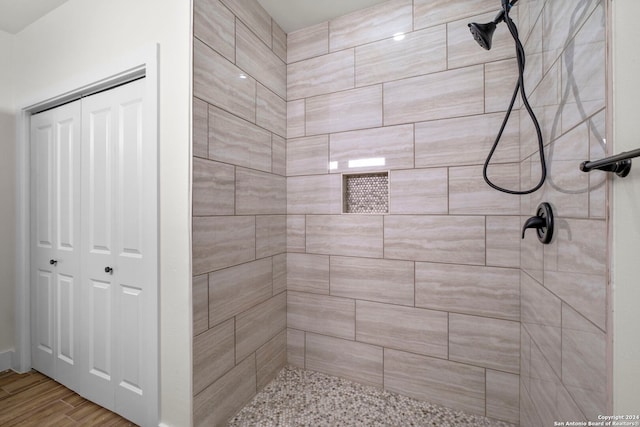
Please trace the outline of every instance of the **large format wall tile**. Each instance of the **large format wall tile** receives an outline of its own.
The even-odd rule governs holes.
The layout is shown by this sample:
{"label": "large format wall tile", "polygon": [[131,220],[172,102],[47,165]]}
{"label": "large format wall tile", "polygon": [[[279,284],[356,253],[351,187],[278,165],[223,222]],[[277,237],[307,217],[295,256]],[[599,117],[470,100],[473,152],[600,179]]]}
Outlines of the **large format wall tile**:
{"label": "large format wall tile", "polygon": [[382,258],[383,252],[383,217],[366,215],[333,215],[327,216],[311,215],[306,217],[306,250],[310,253],[351,256]]}
{"label": "large format wall tile", "polygon": [[405,79],[384,84],[384,125],[389,125],[439,119],[484,113],[484,73],[482,65],[459,69]]}
{"label": "large format wall tile", "polygon": [[[515,84],[505,84],[505,82],[515,82],[518,78],[518,71],[517,62],[514,58],[501,61],[493,62],[485,64],[485,113],[506,111],[510,103],[513,93]],[[520,107],[520,94],[513,105],[516,110]],[[515,113],[508,119],[518,121],[518,114]],[[529,65],[527,60],[527,67]]]}
{"label": "large format wall tile", "polygon": [[382,85],[377,85],[318,96],[306,99],[306,135],[313,135],[382,126]]}
{"label": "large format wall tile", "polygon": [[208,104],[200,99],[193,97],[193,112],[192,116],[193,126],[193,133],[192,137],[193,143],[193,156],[195,157],[208,158]]}
{"label": "large format wall tile", "polygon": [[236,168],[236,215],[265,214],[286,214],[286,178],[272,174],[241,168]]}
{"label": "large format wall tile", "polygon": [[485,415],[485,370],[482,368],[435,358],[408,353],[391,349],[384,349],[384,387],[389,390],[418,399],[481,415]]}
{"label": "large format wall tile", "polygon": [[[276,255],[272,257],[273,280],[272,287],[272,294],[275,295],[286,290],[287,288],[287,253],[281,253],[283,254]],[[285,235],[286,238],[286,232]]]}
{"label": "large format wall tile", "polygon": [[272,294],[272,260],[268,258],[213,272],[209,275],[209,324],[213,326],[250,308],[270,298]]}
{"label": "large format wall tile", "polygon": [[519,358],[520,354],[519,348],[520,342],[520,326],[518,322],[449,313],[449,359],[514,373],[519,373],[520,362]]}
{"label": "large format wall tile", "polygon": [[287,290],[325,294],[329,294],[329,256],[321,255],[290,253],[287,256]]}
{"label": "large format wall tile", "polygon": [[447,312],[428,310],[418,308],[406,307],[363,301],[356,301],[356,337],[357,341],[410,352],[443,358],[448,358],[448,344],[447,340],[448,328]]}
{"label": "large format wall tile", "polygon": [[557,222],[557,226],[554,241],[545,248],[544,259],[545,269],[563,272],[573,272],[600,275],[605,274],[606,270],[607,223],[602,220],[565,219]]}
{"label": "large format wall tile", "polygon": [[572,88],[572,90],[565,89],[563,95],[564,102],[562,112],[562,123],[563,131],[567,131],[601,109],[605,107],[606,95],[606,71],[601,59],[606,56],[606,28],[601,24],[607,20],[604,5],[599,5],[582,28],[568,46],[563,56],[561,72],[562,76],[562,88]]}
{"label": "large format wall tile", "polygon": [[280,371],[287,363],[287,334],[285,329],[261,347],[256,352],[257,382],[257,390],[264,388]]}
{"label": "large format wall tile", "polygon": [[272,35],[272,20],[270,16],[263,7],[258,4],[255,0],[221,0],[230,10],[268,46],[271,47]]}
{"label": "large format wall tile", "polygon": [[357,382],[378,387],[383,385],[383,348],[372,345],[309,333],[306,333],[306,349],[305,356],[307,369],[319,371],[331,375],[339,376]]}
{"label": "large format wall tile", "polygon": [[286,139],[275,134],[272,134],[272,173],[282,176],[286,176]]}
{"label": "large format wall tile", "polygon": [[262,258],[286,252],[286,215],[266,215],[256,217],[256,258]]}
{"label": "large format wall tile", "polygon": [[287,138],[303,137],[306,133],[305,114],[305,100],[299,100],[287,102]]}
{"label": "large format wall tile", "polygon": [[[236,65],[242,69],[279,96],[285,101],[287,97],[286,74],[286,64],[266,45],[259,40],[250,29],[240,23],[236,23]],[[269,46],[271,39],[270,34],[269,37]]]}
{"label": "large format wall tile", "polygon": [[351,299],[287,291],[287,326],[291,328],[339,337],[352,340],[355,338],[355,301]]}
{"label": "large format wall tile", "polygon": [[495,2],[488,2],[485,0],[462,0],[453,2],[448,0],[414,0],[414,29],[430,27],[435,25],[453,21],[479,13],[494,11],[498,12],[500,5]]}
{"label": "large format wall tile", "polygon": [[342,177],[338,175],[314,175],[312,176],[299,176],[287,178],[287,212],[290,214],[340,214],[342,211]]}
{"label": "large format wall tile", "polygon": [[357,86],[363,86],[446,70],[446,27],[443,25],[432,28],[407,34],[403,37],[396,37],[365,45],[356,47],[355,79]]}
{"label": "large format wall tile", "polygon": [[561,272],[546,270],[544,273],[544,283],[547,288],[560,298],[566,302],[601,329],[606,331],[606,295],[607,279],[605,275],[601,274],[588,274]]}
{"label": "large format wall tile", "polygon": [[329,157],[329,139],[327,135],[320,135],[306,138],[289,139],[287,142],[287,176],[322,174],[327,174],[329,165],[328,161]]}
{"label": "large format wall tile", "polygon": [[[486,114],[424,122],[415,124],[416,167],[458,166],[483,164],[494,142],[503,119],[503,113]],[[518,162],[519,158],[519,134],[518,117],[515,113],[504,131],[500,144],[492,159],[492,163]]]}
{"label": "large format wall tile", "polygon": [[198,158],[193,158],[193,185],[192,189],[193,207],[193,216],[220,215],[233,215],[235,212],[235,167],[230,165]]}
{"label": "large format wall tile", "polygon": [[287,301],[286,292],[282,292],[276,296],[242,313],[236,317],[236,347],[235,354],[237,363],[245,358],[286,328],[287,324],[287,317],[286,313]]}
{"label": "large format wall tile", "polygon": [[389,37],[399,33],[411,32],[412,28],[412,0],[391,0],[332,20],[329,24],[329,30],[330,52],[367,43]]}
{"label": "large format wall tile", "polygon": [[[519,198],[513,195],[497,191],[489,186],[483,179],[483,166],[466,166],[462,167],[449,168],[449,213],[454,214],[515,215],[520,214],[520,203]],[[490,166],[487,175],[494,184],[508,189],[519,190],[519,178],[520,168],[518,163]]]}
{"label": "large format wall tile", "polygon": [[330,269],[331,295],[373,301],[410,306],[414,305],[414,263],[409,261],[401,261],[346,257],[331,257]]}
{"label": "large format wall tile", "polygon": [[563,304],[562,315],[562,378],[567,389],[586,416],[590,419],[597,419],[598,415],[607,412],[607,353],[606,334],[565,304]]}
{"label": "large format wall tile", "polygon": [[[572,39],[576,32],[583,28],[583,23],[591,16],[591,12],[599,5],[602,7],[600,0],[588,0],[578,1],[573,0],[562,2],[550,2],[543,7],[542,18],[543,25],[544,65],[544,71],[548,70],[555,63]],[[599,22],[594,22],[592,26],[588,27],[588,32],[596,34],[600,33],[604,28],[604,19]]]}
{"label": "large format wall tile", "polygon": [[[331,134],[330,139],[330,148],[329,159],[332,173],[347,173],[373,171],[379,171],[381,167],[386,170],[412,168],[414,152],[414,131],[412,125],[404,125]],[[378,159],[382,166],[354,166],[352,161]]]}
{"label": "large format wall tile", "polygon": [[520,419],[519,414],[519,375],[496,371],[487,369],[486,374],[486,416],[489,417],[507,421],[513,423],[519,423]]}
{"label": "large format wall tile", "polygon": [[417,262],[416,267],[416,287],[415,292],[416,306],[438,310],[500,318],[516,321],[520,320],[520,275],[518,270],[492,267],[427,263]]}
{"label": "large format wall tile", "polygon": [[232,62],[235,62],[235,16],[226,7],[221,4],[219,0],[198,0],[193,2],[193,32],[195,36]]}
{"label": "large format wall tile", "polygon": [[447,214],[449,209],[448,171],[445,167],[435,169],[416,169],[391,171],[389,179],[390,191],[390,214]]}
{"label": "large format wall tile", "polygon": [[273,132],[282,137],[286,137],[286,101],[264,86],[260,84],[257,85],[256,110],[256,124]]}
{"label": "large format wall tile", "polygon": [[521,229],[520,218],[516,216],[488,216],[486,220],[486,258],[487,265],[502,267],[520,267],[520,251]]}
{"label": "large format wall tile", "polygon": [[305,60],[288,65],[287,70],[287,94],[288,100],[293,100],[354,88],[354,49],[349,49]]}
{"label": "large format wall tile", "polygon": [[305,332],[299,330],[288,328],[287,331],[287,363],[300,368],[305,368]]}
{"label": "large format wall tile", "polygon": [[268,131],[216,107],[210,107],[209,112],[209,148],[210,158],[223,162],[269,172],[271,171],[272,154],[271,149],[271,136]]}
{"label": "large format wall tile", "polygon": [[522,296],[521,307],[521,320],[525,323],[534,323],[557,327],[561,326],[561,300],[548,290],[525,273],[521,273],[521,292]]}
{"label": "large format wall tile", "polygon": [[251,355],[222,377],[194,397],[193,410],[194,426],[222,426],[226,424],[227,420],[242,408],[256,394],[256,373],[255,356]]}
{"label": "large format wall tile", "polygon": [[295,62],[313,57],[323,55],[328,53],[329,41],[329,23],[327,21],[295,31],[291,32],[287,35],[287,63],[291,64]]}
{"label": "large format wall tile", "polygon": [[192,252],[193,274],[197,275],[222,268],[240,264],[255,259],[255,217],[235,217],[225,216],[223,217],[193,217],[193,248]]}
{"label": "large format wall tile", "polygon": [[306,252],[306,217],[303,215],[287,215],[287,252]]}
{"label": "large format wall tile", "polygon": [[194,43],[194,71],[193,92],[195,96],[250,121],[255,121],[255,110],[256,82],[253,78],[246,76],[243,71],[234,65],[225,58],[195,38]]}
{"label": "large format wall tile", "polygon": [[450,263],[456,263],[482,265],[485,263],[485,217],[441,216],[408,216],[386,216],[384,223],[384,252],[385,258]]}
{"label": "large format wall tile", "polygon": [[231,319],[221,324],[194,338],[193,347],[193,393],[198,394],[225,373],[235,366],[235,362],[234,353],[235,349],[234,326],[234,319]]}
{"label": "large format wall tile", "polygon": [[283,29],[272,19],[272,40],[273,44],[272,49],[280,59],[286,63],[287,59],[287,35]]}
{"label": "large format wall tile", "polygon": [[193,317],[193,336],[196,336],[208,330],[208,274],[197,276],[192,278],[192,295]]}

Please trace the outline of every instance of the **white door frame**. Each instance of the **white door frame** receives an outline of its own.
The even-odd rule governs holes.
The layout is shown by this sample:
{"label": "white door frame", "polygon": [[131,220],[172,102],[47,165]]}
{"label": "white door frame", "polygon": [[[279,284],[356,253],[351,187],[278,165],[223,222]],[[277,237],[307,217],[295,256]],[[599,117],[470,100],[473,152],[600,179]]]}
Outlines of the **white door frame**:
{"label": "white door frame", "polygon": [[[18,111],[16,122],[16,164],[17,168],[16,249],[16,352],[13,359],[13,369],[18,372],[26,372],[31,368],[30,285],[30,183],[29,127],[31,114],[80,98],[80,96],[98,92],[141,77],[145,77],[146,102],[151,111],[154,122],[150,126],[153,140],[158,141],[159,46],[155,44],[128,55],[113,59],[109,65],[97,68],[77,78],[55,85],[36,95],[34,100]],[[158,320],[155,334],[159,343],[159,304],[155,314]],[[158,388],[159,390],[159,344],[157,355]],[[159,415],[158,404],[154,411]],[[158,283],[158,303],[159,299],[159,281]]]}

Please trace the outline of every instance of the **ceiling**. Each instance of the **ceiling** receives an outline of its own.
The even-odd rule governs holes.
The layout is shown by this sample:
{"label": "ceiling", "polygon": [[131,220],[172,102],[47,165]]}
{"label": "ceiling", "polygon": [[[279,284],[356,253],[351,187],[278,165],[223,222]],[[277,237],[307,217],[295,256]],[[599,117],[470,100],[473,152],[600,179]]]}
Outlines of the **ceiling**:
{"label": "ceiling", "polygon": [[286,33],[287,33],[338,17],[353,11],[365,8],[377,4],[382,3],[387,0],[257,0],[267,11]]}
{"label": "ceiling", "polygon": [[68,0],[0,0],[0,30],[4,31],[11,34],[15,34],[59,6]]}
{"label": "ceiling", "polygon": [[[381,3],[387,0],[257,0],[281,27],[287,33],[343,15],[347,13]],[[13,34],[17,33],[32,23],[67,1],[68,0],[0,0],[0,30]]]}

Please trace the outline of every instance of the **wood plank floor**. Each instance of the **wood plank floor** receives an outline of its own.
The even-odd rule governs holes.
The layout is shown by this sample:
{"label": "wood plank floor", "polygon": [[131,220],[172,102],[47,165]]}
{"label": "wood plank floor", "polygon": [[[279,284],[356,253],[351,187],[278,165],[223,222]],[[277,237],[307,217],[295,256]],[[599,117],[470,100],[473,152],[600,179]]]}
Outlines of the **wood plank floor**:
{"label": "wood plank floor", "polygon": [[35,371],[24,374],[18,374],[12,371],[0,372],[0,426],[6,427],[13,426],[54,426],[58,427],[75,426],[105,426],[114,427],[135,426],[135,424],[108,410],[87,400],[53,380]]}

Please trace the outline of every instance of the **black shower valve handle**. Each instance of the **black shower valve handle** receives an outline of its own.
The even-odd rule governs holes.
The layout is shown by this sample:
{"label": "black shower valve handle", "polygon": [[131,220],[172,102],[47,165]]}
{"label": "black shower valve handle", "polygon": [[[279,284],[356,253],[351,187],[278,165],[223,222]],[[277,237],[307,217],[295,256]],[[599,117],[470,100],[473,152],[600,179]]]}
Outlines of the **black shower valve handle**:
{"label": "black shower valve handle", "polygon": [[549,244],[552,240],[554,229],[554,218],[552,208],[550,204],[545,201],[538,206],[536,215],[527,219],[524,224],[522,231],[522,239],[524,239],[526,230],[530,228],[535,228],[539,241],[544,244]]}
{"label": "black shower valve handle", "polygon": [[527,219],[523,227],[522,232],[522,239],[526,238],[525,237],[525,231],[532,228],[535,229],[541,229],[545,227],[546,227],[546,220],[540,217],[536,216]]}

